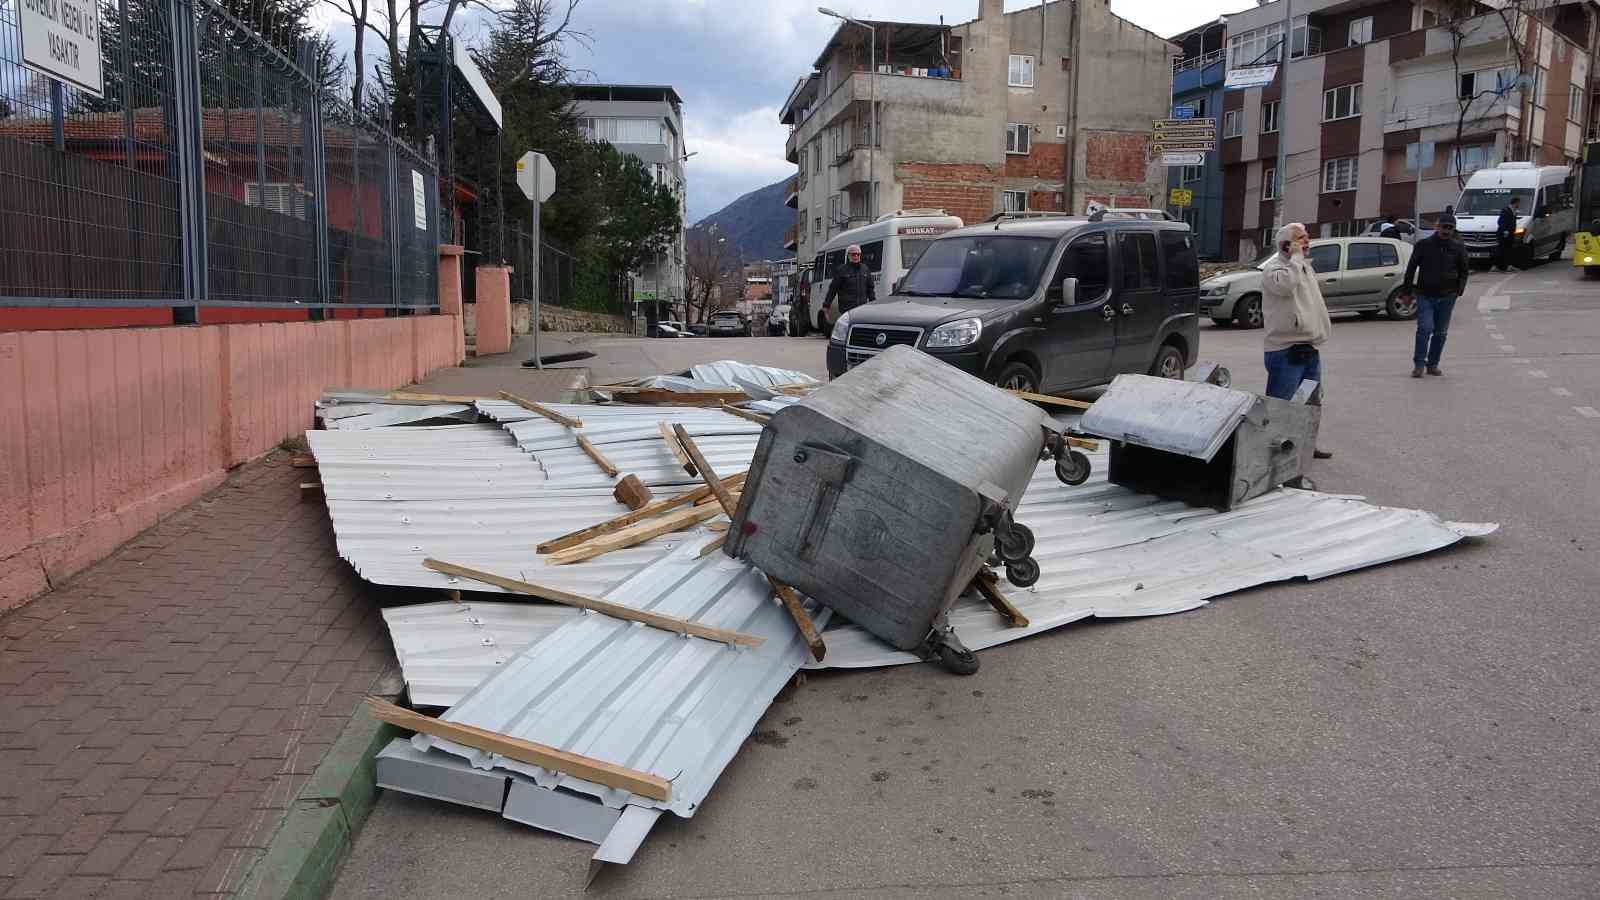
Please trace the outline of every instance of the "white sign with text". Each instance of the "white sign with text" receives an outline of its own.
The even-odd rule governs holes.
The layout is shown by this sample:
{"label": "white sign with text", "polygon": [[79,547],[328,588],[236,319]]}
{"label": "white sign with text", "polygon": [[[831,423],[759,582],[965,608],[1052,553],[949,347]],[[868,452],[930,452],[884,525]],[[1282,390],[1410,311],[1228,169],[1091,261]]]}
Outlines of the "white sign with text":
{"label": "white sign with text", "polygon": [[44,75],[60,80],[97,97],[104,96],[99,9],[95,0],[16,0],[22,64]]}

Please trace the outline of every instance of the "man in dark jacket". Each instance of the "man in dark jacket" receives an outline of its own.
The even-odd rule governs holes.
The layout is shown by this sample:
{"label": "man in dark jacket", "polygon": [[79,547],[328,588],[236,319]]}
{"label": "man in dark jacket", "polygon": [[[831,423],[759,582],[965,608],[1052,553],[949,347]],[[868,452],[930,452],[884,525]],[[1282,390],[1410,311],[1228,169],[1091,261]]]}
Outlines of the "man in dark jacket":
{"label": "man in dark jacket", "polygon": [[1455,302],[1465,289],[1469,272],[1467,252],[1455,234],[1455,219],[1451,214],[1440,215],[1434,234],[1415,245],[1406,269],[1401,290],[1403,296],[1415,296],[1417,321],[1412,376],[1421,379],[1425,369],[1428,375],[1443,376],[1439,365]]}
{"label": "man in dark jacket", "polygon": [[1514,249],[1520,200],[1513,195],[1508,205],[1500,211],[1497,222],[1497,246],[1494,262],[1495,269],[1504,270],[1511,268],[1514,256]]}
{"label": "man in dark jacket", "polygon": [[822,304],[825,310],[833,303],[835,296],[839,298],[841,316],[852,308],[875,301],[875,277],[862,262],[862,251],[859,245],[852,244],[847,249],[847,262],[837,270],[831,281]]}

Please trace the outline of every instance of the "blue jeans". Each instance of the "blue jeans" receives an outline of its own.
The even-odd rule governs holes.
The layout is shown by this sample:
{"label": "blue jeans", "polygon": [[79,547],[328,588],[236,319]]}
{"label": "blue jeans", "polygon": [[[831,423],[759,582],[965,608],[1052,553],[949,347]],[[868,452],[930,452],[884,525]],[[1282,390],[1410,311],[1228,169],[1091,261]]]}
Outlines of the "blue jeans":
{"label": "blue jeans", "polygon": [[1457,296],[1430,296],[1418,294],[1416,298],[1417,306],[1416,319],[1417,323],[1413,361],[1415,368],[1438,367],[1446,341],[1451,318]]}
{"label": "blue jeans", "polygon": [[1301,344],[1282,350],[1264,352],[1265,365],[1268,375],[1266,395],[1285,400],[1291,399],[1303,380],[1322,381],[1320,354],[1314,346]]}

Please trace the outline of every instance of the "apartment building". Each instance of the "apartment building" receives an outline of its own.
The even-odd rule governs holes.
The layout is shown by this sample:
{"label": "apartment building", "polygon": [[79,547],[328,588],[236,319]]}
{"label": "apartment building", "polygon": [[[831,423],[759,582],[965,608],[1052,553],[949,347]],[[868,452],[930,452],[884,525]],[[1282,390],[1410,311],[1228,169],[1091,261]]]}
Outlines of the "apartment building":
{"label": "apartment building", "polygon": [[[1529,160],[1542,165],[1573,165],[1583,157],[1597,6],[1592,2],[1487,5],[1439,0],[1295,0],[1285,36],[1285,0],[1279,0],[1227,17],[1226,69],[1280,63],[1275,81],[1264,87],[1224,92],[1219,119],[1223,256],[1249,259],[1269,245],[1281,190],[1284,199],[1283,220],[1307,222],[1315,236],[1357,234],[1380,216],[1431,218],[1456,200],[1463,179],[1477,169],[1510,160]],[[1280,140],[1284,142],[1285,174],[1277,173]]]}
{"label": "apartment building", "polygon": [[957,25],[870,21],[877,47],[864,27],[842,22],[816,60],[814,71],[798,81],[781,109],[780,120],[791,127],[785,154],[799,168],[787,198],[797,221],[785,244],[805,260],[835,234],[901,208],[941,208],[971,223],[1003,210],[1082,210],[1091,202],[1148,208],[1164,192],[1165,172],[1149,154],[1151,120],[1166,116],[1170,102],[1170,63],[1179,48],[1111,13],[1107,0],[1052,2],[1006,14],[1003,0],[980,0],[977,19]]}
{"label": "apartment building", "polygon": [[[1173,61],[1172,78],[1173,116],[1183,107],[1196,119],[1215,118],[1220,122],[1225,82],[1227,19],[1220,18],[1175,36],[1171,40],[1181,48],[1182,55]],[[1219,259],[1223,254],[1222,206],[1222,167],[1217,152],[1204,153],[1199,165],[1166,168],[1168,189],[1181,188],[1189,190],[1193,199],[1187,207],[1175,210],[1193,229],[1197,244],[1197,254],[1204,259]]]}
{"label": "apartment building", "polygon": [[[678,200],[680,217],[686,219],[685,151],[681,99],[671,86],[658,85],[587,84],[574,86],[574,112],[584,133],[592,140],[609,141],[618,151],[634,156],[646,165],[658,183],[670,186]],[[633,275],[634,302],[661,301],[680,314],[686,293],[686,255],[684,230],[680,231],[671,248]]]}

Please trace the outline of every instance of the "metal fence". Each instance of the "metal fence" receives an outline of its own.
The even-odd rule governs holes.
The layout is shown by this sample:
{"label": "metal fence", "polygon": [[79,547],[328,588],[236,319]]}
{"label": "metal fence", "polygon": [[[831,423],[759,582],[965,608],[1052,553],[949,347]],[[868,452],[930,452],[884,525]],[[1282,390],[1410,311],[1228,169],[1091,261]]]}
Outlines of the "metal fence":
{"label": "metal fence", "polygon": [[99,97],[35,73],[20,65],[16,0],[0,0],[0,306],[171,306],[178,322],[194,322],[198,306],[306,307],[316,319],[342,307],[408,311],[437,305],[438,192],[435,165],[327,91],[310,48],[292,60],[211,0],[100,0],[104,95]]}
{"label": "metal fence", "polygon": [[[541,242],[538,275],[541,290],[539,296],[542,303],[573,307],[592,305],[583,303],[577,288],[575,259],[572,255],[547,242]],[[532,261],[533,235],[515,226],[506,229],[508,264],[512,267],[511,284],[511,300],[516,301],[531,301],[534,275]]]}

